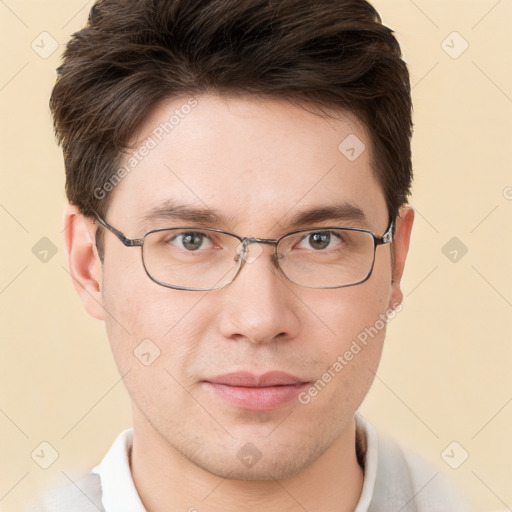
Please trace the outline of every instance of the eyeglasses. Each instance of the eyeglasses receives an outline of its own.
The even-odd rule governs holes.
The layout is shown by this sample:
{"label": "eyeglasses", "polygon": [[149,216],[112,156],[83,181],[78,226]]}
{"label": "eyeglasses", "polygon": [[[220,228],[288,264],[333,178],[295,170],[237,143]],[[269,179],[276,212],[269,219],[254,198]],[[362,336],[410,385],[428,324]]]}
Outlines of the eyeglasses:
{"label": "eyeglasses", "polygon": [[371,275],[375,261],[376,247],[392,242],[394,232],[394,219],[390,219],[387,229],[382,237],[375,236],[370,230],[346,227],[325,227],[301,229],[286,234],[276,239],[263,239],[251,237],[242,237],[219,229],[190,227],[173,227],[154,229],[148,232],[141,238],[131,239],[96,215],[99,223],[110,231],[127,247],[141,246],[143,266],[150,279],[162,286],[179,290],[204,291],[220,289],[232,283],[246,262],[251,263],[263,250],[259,246],[257,255],[249,256],[249,246],[253,244],[274,245],[273,261],[290,281],[303,287],[328,289],[347,287],[365,282]]}

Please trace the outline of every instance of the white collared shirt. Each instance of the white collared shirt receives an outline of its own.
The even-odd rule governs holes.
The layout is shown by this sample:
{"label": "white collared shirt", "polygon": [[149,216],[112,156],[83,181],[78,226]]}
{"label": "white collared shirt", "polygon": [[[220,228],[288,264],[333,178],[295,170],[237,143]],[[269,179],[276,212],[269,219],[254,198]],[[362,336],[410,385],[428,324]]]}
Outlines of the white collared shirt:
{"label": "white collared shirt", "polygon": [[102,502],[106,512],[146,512],[135,487],[132,477],[130,467],[130,457],[133,438],[133,429],[127,429],[118,436],[109,450],[102,460],[100,464],[94,468],[91,472],[99,475],[101,479],[102,495]]}

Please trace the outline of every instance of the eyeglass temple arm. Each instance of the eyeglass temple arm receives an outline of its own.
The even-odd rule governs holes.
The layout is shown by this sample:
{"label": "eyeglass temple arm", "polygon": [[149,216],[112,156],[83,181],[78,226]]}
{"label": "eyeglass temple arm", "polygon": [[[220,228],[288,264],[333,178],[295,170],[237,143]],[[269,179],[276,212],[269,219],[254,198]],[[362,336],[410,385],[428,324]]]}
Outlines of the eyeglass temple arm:
{"label": "eyeglass temple arm", "polygon": [[127,237],[122,233],[102,219],[95,211],[95,215],[99,223],[104,227],[113,233],[124,245],[128,247],[135,246],[141,246],[143,242],[143,239],[131,239]]}
{"label": "eyeglass temple arm", "polygon": [[390,221],[386,230],[382,237],[375,237],[375,241],[376,245],[382,245],[393,241],[395,230],[395,219],[390,217]]}

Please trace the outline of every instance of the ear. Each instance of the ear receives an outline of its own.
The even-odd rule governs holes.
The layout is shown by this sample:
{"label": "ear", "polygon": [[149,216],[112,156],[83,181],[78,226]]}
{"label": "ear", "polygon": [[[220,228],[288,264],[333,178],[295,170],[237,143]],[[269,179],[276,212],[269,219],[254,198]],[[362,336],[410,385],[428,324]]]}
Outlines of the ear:
{"label": "ear", "polygon": [[395,233],[392,245],[392,249],[394,257],[394,261],[392,271],[392,293],[388,307],[392,309],[402,303],[403,299],[403,293],[401,289],[401,280],[403,273],[408,252],[410,240],[415,213],[412,207],[406,206],[400,209],[399,215],[396,219],[396,224]]}
{"label": "ear", "polygon": [[104,309],[102,303],[101,289],[102,275],[102,266],[95,243],[96,227],[92,221],[81,214],[76,206],[69,204],[64,208],[63,219],[63,239],[69,270],[75,287],[82,301],[87,312],[92,316],[100,320],[104,320]]}

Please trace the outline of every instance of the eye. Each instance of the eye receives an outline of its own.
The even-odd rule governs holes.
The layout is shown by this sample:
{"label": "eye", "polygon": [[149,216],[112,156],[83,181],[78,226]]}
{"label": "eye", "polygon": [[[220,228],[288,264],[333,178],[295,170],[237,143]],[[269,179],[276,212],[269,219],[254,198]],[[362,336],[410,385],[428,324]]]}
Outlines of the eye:
{"label": "eye", "polygon": [[312,232],[303,237],[299,244],[298,248],[303,249],[313,249],[317,251],[328,249],[332,249],[341,242],[341,237],[337,234],[331,231],[327,231],[323,232]]}
{"label": "eye", "polygon": [[212,241],[210,239],[205,233],[197,232],[184,232],[179,234],[172,237],[168,242],[178,246],[178,247],[187,251],[192,251],[209,249],[213,247]]}

